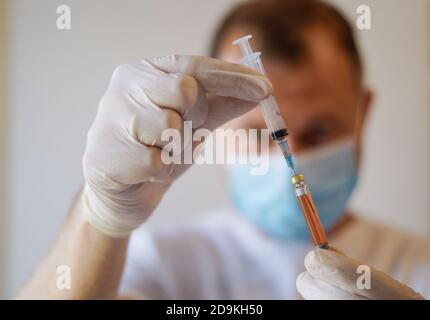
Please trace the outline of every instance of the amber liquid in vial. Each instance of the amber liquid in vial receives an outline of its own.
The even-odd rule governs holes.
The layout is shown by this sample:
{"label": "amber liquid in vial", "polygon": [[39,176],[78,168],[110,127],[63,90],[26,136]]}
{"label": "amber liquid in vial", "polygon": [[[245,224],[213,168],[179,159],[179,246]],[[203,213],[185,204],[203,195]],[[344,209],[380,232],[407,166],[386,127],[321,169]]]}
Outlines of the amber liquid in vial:
{"label": "amber liquid in vial", "polygon": [[311,196],[307,189],[307,186],[303,186],[305,192],[301,195],[297,195],[297,198],[301,207],[303,214],[310,232],[313,241],[315,245],[321,247],[325,247],[329,244],[324,230],[322,226],[315,206]]}

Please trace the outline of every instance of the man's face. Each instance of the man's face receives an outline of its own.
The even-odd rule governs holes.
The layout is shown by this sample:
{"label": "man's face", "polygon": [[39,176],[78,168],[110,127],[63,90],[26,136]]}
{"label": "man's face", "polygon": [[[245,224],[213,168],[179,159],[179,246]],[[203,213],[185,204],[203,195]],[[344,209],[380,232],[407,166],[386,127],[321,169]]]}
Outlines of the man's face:
{"label": "man's face", "polygon": [[[293,151],[299,153],[352,135],[357,140],[357,148],[360,147],[363,124],[370,99],[370,95],[361,85],[351,59],[336,43],[329,32],[320,28],[308,31],[306,38],[306,42],[308,46],[308,55],[302,62],[295,66],[288,65],[282,58],[265,59],[263,54],[263,62],[268,77],[273,84],[275,96],[282,113],[289,132],[289,143]],[[267,128],[258,107],[247,114],[230,122],[227,126],[235,128]],[[242,36],[247,33],[240,31],[231,33],[221,47],[219,58],[236,63],[241,57],[238,47],[230,45],[233,40]],[[254,51],[259,51],[258,44],[258,39],[253,40]]]}

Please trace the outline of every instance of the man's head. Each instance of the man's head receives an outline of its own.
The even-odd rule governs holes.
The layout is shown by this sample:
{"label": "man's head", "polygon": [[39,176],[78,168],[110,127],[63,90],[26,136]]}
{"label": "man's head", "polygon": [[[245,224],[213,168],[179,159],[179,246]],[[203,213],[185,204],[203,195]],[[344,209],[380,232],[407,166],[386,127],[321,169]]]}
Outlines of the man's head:
{"label": "man's head", "polygon": [[[254,0],[239,5],[224,19],[215,35],[210,53],[215,57],[237,63],[241,56],[238,48],[231,45],[232,41],[247,34],[253,34],[253,51],[261,51],[266,72],[274,87],[274,93],[290,133],[289,141],[293,151],[298,153],[353,135],[357,142],[358,150],[360,145],[364,120],[370,103],[370,92],[363,87],[363,68],[361,58],[356,45],[351,27],[342,15],[333,7],[315,0]],[[249,113],[231,122],[228,126],[246,128],[266,128],[258,108]]]}
{"label": "man's head", "polygon": [[[300,173],[304,173],[324,228],[329,231],[341,222],[350,196],[356,184],[362,133],[371,95],[363,86],[363,67],[350,25],[336,9],[316,0],[255,0],[239,5],[224,19],[215,36],[212,48],[212,56],[233,62],[239,61],[241,57],[239,49],[231,44],[233,40],[248,34],[253,34],[253,50],[262,52],[262,60],[268,77],[273,83],[274,93],[289,132],[288,141],[295,156],[296,168]],[[292,171],[286,169],[284,159],[280,159],[283,166],[276,165],[279,153],[266,174],[260,176],[250,175],[246,167],[235,166],[229,170],[230,192],[234,203],[241,212],[269,234],[283,239],[300,238],[308,234],[306,225],[297,202],[291,180]],[[225,125],[235,128],[267,128],[259,109],[255,109]]]}

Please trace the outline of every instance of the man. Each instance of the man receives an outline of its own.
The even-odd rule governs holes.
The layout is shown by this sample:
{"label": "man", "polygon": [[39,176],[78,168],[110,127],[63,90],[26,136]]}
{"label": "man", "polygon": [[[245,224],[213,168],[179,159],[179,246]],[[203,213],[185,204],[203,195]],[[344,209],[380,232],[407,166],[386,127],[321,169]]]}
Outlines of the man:
{"label": "man", "polygon": [[[115,70],[109,87],[101,100],[97,116],[89,132],[83,164],[86,183],[52,250],[20,293],[21,298],[193,298],[198,299],[299,298],[296,287],[303,298],[354,299],[418,299],[423,297],[412,289],[387,275],[393,276],[426,296],[430,295],[429,241],[414,238],[353,216],[345,207],[356,183],[364,124],[371,102],[371,93],[363,84],[362,64],[350,27],[343,17],[331,6],[312,0],[266,1],[250,1],[235,8],[219,27],[211,53],[218,59],[174,55],[121,66]],[[299,171],[304,172],[313,194],[322,222],[328,231],[330,245],[357,259],[353,260],[335,249],[312,249],[312,243],[306,238],[307,230],[294,197],[289,173],[275,146],[270,150],[271,164],[265,176],[250,176],[246,166],[233,166],[226,169],[234,206],[188,226],[173,226],[164,231],[152,233],[140,228],[129,241],[130,234],[142,225],[158,204],[173,181],[187,169],[187,165],[168,165],[161,160],[166,142],[160,137],[166,128],[183,132],[183,120],[191,120],[194,128],[214,129],[222,126],[234,128],[266,128],[256,104],[273,93],[276,97],[290,132],[289,139]],[[240,55],[230,42],[246,34],[254,34],[257,49],[263,52],[268,79],[258,72],[226,61],[239,61]],[[72,290],[59,291],[55,286],[56,266],[68,264],[73,273]],[[371,272],[370,283],[356,281],[362,272]]]}

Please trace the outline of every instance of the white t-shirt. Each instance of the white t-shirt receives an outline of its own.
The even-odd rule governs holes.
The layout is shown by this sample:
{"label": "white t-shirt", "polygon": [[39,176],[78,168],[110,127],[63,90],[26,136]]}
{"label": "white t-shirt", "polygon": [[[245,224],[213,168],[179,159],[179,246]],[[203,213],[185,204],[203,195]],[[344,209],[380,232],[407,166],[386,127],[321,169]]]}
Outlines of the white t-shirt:
{"label": "white t-shirt", "polygon": [[[264,234],[253,224],[244,217],[229,210],[209,214],[188,225],[171,227],[165,230],[153,232],[144,227],[135,232],[131,239],[124,273],[120,290],[121,295],[149,299],[300,299],[295,286],[296,277],[304,270],[303,262],[306,253],[314,248],[308,241],[279,241]],[[383,271],[415,289],[427,298],[430,298],[430,240],[417,238],[357,217],[343,228],[328,242],[350,256]]]}

